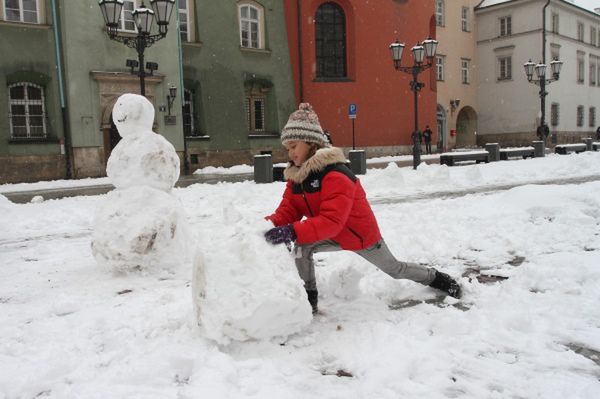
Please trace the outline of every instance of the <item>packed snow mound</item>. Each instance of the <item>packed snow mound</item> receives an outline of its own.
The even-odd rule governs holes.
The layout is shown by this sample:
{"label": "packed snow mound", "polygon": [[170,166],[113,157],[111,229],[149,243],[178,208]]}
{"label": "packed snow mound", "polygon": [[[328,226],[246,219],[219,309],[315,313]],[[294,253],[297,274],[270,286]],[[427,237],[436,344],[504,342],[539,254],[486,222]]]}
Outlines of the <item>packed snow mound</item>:
{"label": "packed snow mound", "polygon": [[180,161],[173,146],[162,136],[152,132],[148,135],[138,135],[125,137],[115,146],[109,158],[106,171],[113,185],[118,188],[126,188],[134,186],[149,186],[164,191],[169,192],[179,178],[180,170]]}
{"label": "packed snow mound", "polygon": [[221,344],[226,344],[231,341],[262,340],[277,337],[285,337],[299,331],[311,322],[312,315],[302,281],[299,276],[292,257],[284,245],[270,245],[264,239],[264,232],[273,227],[271,223],[261,220],[249,219],[233,209],[227,207],[224,211],[225,222],[222,230],[213,231],[211,251],[205,254],[204,265],[194,267],[192,290],[197,320],[205,336]]}
{"label": "packed snow mound", "polygon": [[188,252],[191,235],[182,206],[177,198],[162,191],[151,187],[141,186],[114,190],[107,194],[104,202],[97,208],[92,241],[92,252],[98,264],[114,272],[124,272],[138,270],[146,271],[173,270],[188,260]]}
{"label": "packed snow mound", "polygon": [[148,99],[140,95],[129,93],[125,93],[118,98],[113,108],[112,116],[119,133],[123,138],[135,135],[151,133],[155,114],[153,105]]}

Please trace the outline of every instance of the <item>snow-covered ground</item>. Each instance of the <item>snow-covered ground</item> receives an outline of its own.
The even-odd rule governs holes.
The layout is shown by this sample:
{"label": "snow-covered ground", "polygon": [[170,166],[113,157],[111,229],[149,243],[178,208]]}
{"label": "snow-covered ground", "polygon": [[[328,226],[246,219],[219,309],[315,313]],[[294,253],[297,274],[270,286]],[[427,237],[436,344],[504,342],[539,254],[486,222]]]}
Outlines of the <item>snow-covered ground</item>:
{"label": "snow-covered ground", "polygon": [[[96,265],[90,249],[94,211],[107,195],[79,197],[17,205],[0,196],[0,398],[370,398],[600,398],[600,166],[600,152],[456,167],[424,164],[416,171],[391,164],[387,169],[371,169],[361,178],[389,246],[400,259],[430,263],[461,279],[465,294],[460,302],[438,299],[434,290],[406,281],[394,281],[354,254],[344,252],[317,255],[321,313],[305,329],[289,337],[264,341],[249,341],[218,345],[203,336],[195,324],[189,264],[168,272],[114,275]],[[231,225],[232,211],[258,223],[278,205],[285,183],[257,184],[249,181],[240,183],[198,184],[175,190],[208,263],[245,258]],[[479,273],[483,282],[486,276],[509,277],[494,283],[482,283],[476,278]],[[548,184],[550,180],[578,178],[578,184]],[[524,184],[510,189],[494,191],[512,184]]]}

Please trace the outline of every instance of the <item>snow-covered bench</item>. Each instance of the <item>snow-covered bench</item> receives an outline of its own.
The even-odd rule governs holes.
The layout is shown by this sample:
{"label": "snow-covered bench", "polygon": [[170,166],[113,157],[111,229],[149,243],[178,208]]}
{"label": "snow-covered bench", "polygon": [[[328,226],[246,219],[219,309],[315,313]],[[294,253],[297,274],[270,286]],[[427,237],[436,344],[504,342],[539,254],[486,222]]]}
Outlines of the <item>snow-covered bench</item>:
{"label": "snow-covered bench", "polygon": [[475,151],[462,151],[448,152],[440,154],[440,164],[443,165],[453,166],[455,162],[474,161],[477,163],[483,162],[488,163],[489,161],[489,152],[485,150],[477,150]]}
{"label": "snow-covered bench", "polygon": [[586,151],[587,147],[585,143],[577,143],[575,144],[564,144],[556,145],[555,148],[555,153],[565,155],[573,152],[578,153]]}
{"label": "snow-covered bench", "polygon": [[527,146],[529,147],[517,147],[500,149],[500,160],[506,160],[512,157],[521,157],[525,159],[529,157],[535,157],[534,147]]}

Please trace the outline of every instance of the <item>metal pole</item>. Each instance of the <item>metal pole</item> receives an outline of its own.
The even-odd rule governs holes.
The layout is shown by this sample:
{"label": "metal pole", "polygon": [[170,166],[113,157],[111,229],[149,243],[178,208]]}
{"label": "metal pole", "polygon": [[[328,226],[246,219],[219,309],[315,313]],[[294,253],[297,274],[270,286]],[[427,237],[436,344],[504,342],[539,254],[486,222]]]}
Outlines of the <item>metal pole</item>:
{"label": "metal pole", "polygon": [[355,119],[352,119],[352,135],[353,151],[355,148]]}
{"label": "metal pole", "polygon": [[145,96],[145,74],[144,57],[144,53],[146,45],[146,41],[143,34],[139,34],[136,41],[137,47],[139,66],[138,74],[140,81],[140,92],[142,96]]}
{"label": "metal pole", "polygon": [[541,109],[541,121],[540,121],[542,129],[542,140],[544,141],[544,145],[546,145],[545,123],[545,98],[547,94],[545,90],[545,77],[540,80],[540,90],[539,95],[540,93]]}
{"label": "metal pole", "polygon": [[413,75],[413,79],[411,87],[414,93],[414,130],[412,135],[413,137],[413,169],[417,169],[417,168],[420,163],[420,152],[418,124],[418,91],[419,87],[418,78],[419,69],[418,66],[413,66],[412,75]]}

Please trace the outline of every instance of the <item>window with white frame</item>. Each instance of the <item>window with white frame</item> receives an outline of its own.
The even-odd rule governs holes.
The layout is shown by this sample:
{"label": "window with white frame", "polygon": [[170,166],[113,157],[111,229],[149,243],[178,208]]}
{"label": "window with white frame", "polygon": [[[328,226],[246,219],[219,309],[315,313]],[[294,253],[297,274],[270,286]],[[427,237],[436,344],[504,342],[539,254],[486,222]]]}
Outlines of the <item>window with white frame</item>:
{"label": "window with white frame", "polygon": [[500,36],[508,36],[512,34],[512,17],[510,16],[506,16],[499,19],[499,30]]}
{"label": "window with white frame", "polygon": [[470,64],[470,60],[466,59],[461,59],[461,73],[462,83],[465,84],[469,84],[470,82],[469,68]]}
{"label": "window with white frame", "polygon": [[462,31],[466,32],[470,32],[469,15],[469,7],[462,6],[461,11],[461,25]]}
{"label": "window with white frame", "polygon": [[266,96],[260,95],[247,95],[245,99],[246,116],[247,116],[246,120],[248,129],[251,132],[263,132],[266,130],[265,125],[265,112]]}
{"label": "window with white frame", "polygon": [[577,82],[580,83],[584,83],[584,75],[585,65],[584,56],[582,53],[578,53],[577,60]]}
{"label": "window with white frame", "polygon": [[263,23],[263,12],[262,8],[253,4],[245,3],[238,4],[240,36],[240,44],[242,48],[260,49],[264,48],[262,41]]}
{"label": "window with white frame", "polygon": [[8,86],[9,102],[9,117],[11,138],[20,139],[46,138],[47,132],[44,87],[28,82],[18,82]]}
{"label": "window with white frame", "polygon": [[137,33],[137,30],[134,18],[132,14],[136,7],[136,3],[135,0],[125,0],[122,8],[118,26],[118,30],[125,32]]}
{"label": "window with white frame", "polygon": [[180,37],[182,42],[186,42],[191,41],[190,33],[189,31],[190,27],[190,23],[189,19],[190,15],[190,11],[189,7],[188,0],[178,0],[179,24]]}
{"label": "window with white frame", "polygon": [[578,22],[577,25],[577,40],[583,42],[584,40],[584,25],[582,22]]}
{"label": "window with white frame", "polygon": [[498,58],[499,67],[498,71],[499,73],[498,77],[498,80],[510,80],[512,77],[512,56],[503,56]]}
{"label": "window with white frame", "polygon": [[444,80],[445,56],[441,55],[436,55],[436,77],[437,81],[442,81]]}
{"label": "window with white frame", "polygon": [[590,107],[589,110],[589,127],[595,127],[596,123],[596,108],[594,107]]}
{"label": "window with white frame", "polygon": [[579,105],[578,107],[577,105],[577,125],[578,127],[582,127],[584,124],[584,107],[583,105]]}
{"label": "window with white frame", "polygon": [[597,31],[595,27],[590,27],[590,44],[594,46],[597,46]]}
{"label": "window with white frame", "polygon": [[39,23],[39,0],[3,0],[4,18],[6,21],[10,21],[28,23]]}
{"label": "window with white frame", "polygon": [[557,13],[553,13],[552,16],[552,32],[555,33],[559,33],[559,14]]}
{"label": "window with white frame", "polygon": [[436,7],[435,11],[436,25],[439,26],[444,26],[445,20],[445,7],[444,0],[436,0]]}
{"label": "window with white frame", "polygon": [[597,59],[595,58],[590,57],[589,64],[589,82],[591,86],[595,86],[596,85],[597,67]]}

